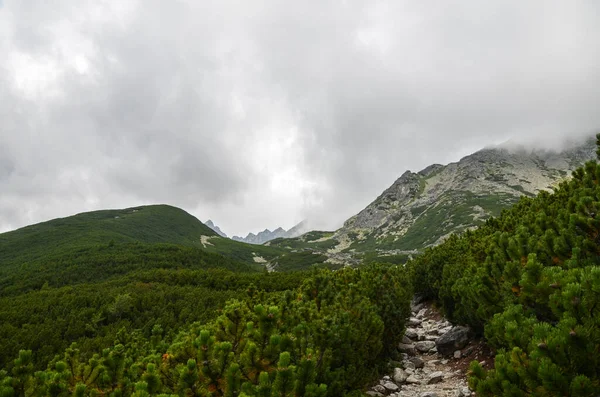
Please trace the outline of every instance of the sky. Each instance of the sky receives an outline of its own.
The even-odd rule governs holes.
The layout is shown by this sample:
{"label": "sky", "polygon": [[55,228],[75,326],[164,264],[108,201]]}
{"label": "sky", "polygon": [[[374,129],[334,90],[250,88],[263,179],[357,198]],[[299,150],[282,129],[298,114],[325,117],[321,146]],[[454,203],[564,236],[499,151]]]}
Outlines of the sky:
{"label": "sky", "polygon": [[567,138],[600,130],[600,3],[596,0],[489,0],[367,1],[355,0],[257,1],[67,0],[0,0],[0,231],[91,210],[163,203],[181,207],[203,221],[211,219],[230,235],[291,226],[306,218],[313,228],[333,230],[372,201],[407,169],[417,171],[431,164],[454,162],[480,148],[510,140],[529,142],[535,146],[556,147]]}

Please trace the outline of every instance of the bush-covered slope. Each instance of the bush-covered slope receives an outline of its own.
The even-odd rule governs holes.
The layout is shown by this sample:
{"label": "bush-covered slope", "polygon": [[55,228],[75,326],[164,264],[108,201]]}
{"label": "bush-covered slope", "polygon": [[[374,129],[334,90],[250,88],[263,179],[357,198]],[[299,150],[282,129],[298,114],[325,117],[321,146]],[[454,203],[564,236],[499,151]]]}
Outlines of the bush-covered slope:
{"label": "bush-covered slope", "polygon": [[[91,357],[82,355],[77,345],[65,350],[64,355],[53,360],[46,371],[34,373],[32,351],[22,350],[12,364],[10,372],[0,371],[0,391],[3,395],[54,396],[83,396],[106,395],[142,396],[165,395],[192,396],[345,396],[374,378],[403,334],[404,320],[409,313],[410,292],[404,272],[396,267],[369,266],[359,269],[345,269],[336,273],[326,270],[315,271],[297,288],[291,288],[283,294],[267,295],[260,288],[248,287],[246,295],[229,303],[214,321],[189,325],[171,342],[161,339],[162,329],[154,325],[146,334],[122,333],[117,335],[114,346],[103,350]],[[118,300],[108,306],[109,313],[115,313]]]}
{"label": "bush-covered slope", "polygon": [[83,354],[110,346],[121,331],[129,333],[139,329],[142,336],[149,337],[155,325],[167,333],[195,321],[211,320],[228,299],[241,297],[250,284],[261,286],[268,294],[297,287],[304,278],[302,274],[266,274],[264,262],[281,257],[281,270],[307,268],[320,261],[315,257],[306,257],[283,248],[255,246],[220,237],[184,210],[165,205],[155,205],[118,210],[97,211],[45,222],[0,235],[0,348],[4,353],[0,358],[0,366],[11,366],[9,359],[21,349],[33,349],[33,365],[39,369],[71,343],[77,341]]}
{"label": "bush-covered slope", "polygon": [[499,350],[494,370],[487,372],[474,362],[471,383],[482,396],[597,396],[600,384],[600,166],[593,161],[574,172],[572,180],[563,183],[552,193],[543,192],[534,198],[525,198],[497,218],[492,218],[477,230],[453,237],[438,247],[430,249],[410,263],[417,292],[439,300],[448,317],[457,322],[469,324],[484,334],[490,343]]}
{"label": "bush-covered slope", "polygon": [[196,270],[218,268],[238,272],[261,272],[263,267],[257,264],[252,265],[244,264],[218,254],[210,253],[198,248],[162,243],[151,244],[150,243],[122,243],[81,247],[29,262],[24,263],[1,274],[0,279],[0,296],[13,295],[19,294],[44,287],[57,287],[87,283],[96,283],[123,276],[133,272],[155,269],[192,269]]}
{"label": "bush-covered slope", "polygon": [[243,297],[250,285],[258,286],[269,294],[297,287],[305,276],[299,273],[238,273],[216,268],[201,270],[168,268],[132,271],[125,275],[112,278],[108,281],[88,282],[54,288],[46,286],[23,294],[0,298],[0,367],[5,366],[11,367],[11,359],[22,349],[34,350],[33,361],[37,369],[41,369],[57,354],[61,352],[73,342],[78,342],[83,353],[87,354],[112,345],[119,332],[132,332],[139,329],[141,336],[150,337],[155,326],[162,330],[161,336],[169,336],[177,329],[195,321],[207,321],[213,319],[228,300]]}

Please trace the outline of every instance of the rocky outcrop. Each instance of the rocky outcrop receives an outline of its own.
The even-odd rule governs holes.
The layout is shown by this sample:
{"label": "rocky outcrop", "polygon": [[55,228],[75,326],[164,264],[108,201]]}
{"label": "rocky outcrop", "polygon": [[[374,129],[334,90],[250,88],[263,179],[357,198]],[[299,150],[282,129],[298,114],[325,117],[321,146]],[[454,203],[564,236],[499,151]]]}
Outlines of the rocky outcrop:
{"label": "rocky outcrop", "polygon": [[[560,152],[534,151],[510,147],[499,147],[482,150],[464,158],[458,162],[445,165],[434,164],[417,173],[407,171],[366,208],[346,221],[333,238],[345,244],[343,250],[350,253],[376,249],[383,251],[395,250],[395,254],[409,255],[412,251],[439,244],[451,234],[475,227],[490,217],[498,215],[502,209],[511,206],[523,195],[532,196],[543,190],[548,190],[569,176],[574,169],[595,157],[595,146],[593,140]],[[330,252],[336,254],[341,251],[335,249]]]}
{"label": "rocky outcrop", "polygon": [[219,236],[227,238],[228,236],[218,227],[220,226],[215,225],[212,220],[209,220],[204,223],[207,226],[219,235]]}

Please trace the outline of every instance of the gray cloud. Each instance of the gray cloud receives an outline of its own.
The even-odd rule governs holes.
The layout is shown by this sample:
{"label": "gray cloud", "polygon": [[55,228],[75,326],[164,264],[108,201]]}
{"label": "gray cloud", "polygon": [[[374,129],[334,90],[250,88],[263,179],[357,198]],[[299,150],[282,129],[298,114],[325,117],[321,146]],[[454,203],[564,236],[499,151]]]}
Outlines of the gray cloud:
{"label": "gray cloud", "polygon": [[172,2],[124,0],[117,2],[73,1],[7,0],[0,9],[0,57],[7,60],[0,73],[0,230],[86,210],[161,202],[181,206],[203,220],[211,218],[231,235],[272,227],[289,227],[306,216],[319,228],[333,228],[366,205],[407,169],[418,170],[434,162],[450,162],[484,146],[512,139],[554,148],[567,138],[589,133],[600,126],[600,48],[600,6],[594,1],[551,2],[481,1],[467,0],[449,2],[365,1],[251,2]]}

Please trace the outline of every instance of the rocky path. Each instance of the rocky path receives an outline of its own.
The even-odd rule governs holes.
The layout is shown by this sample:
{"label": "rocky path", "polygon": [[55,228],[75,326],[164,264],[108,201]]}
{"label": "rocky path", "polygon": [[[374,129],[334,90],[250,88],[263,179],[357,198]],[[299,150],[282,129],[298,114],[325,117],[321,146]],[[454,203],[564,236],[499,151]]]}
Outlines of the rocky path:
{"label": "rocky path", "polygon": [[471,392],[467,386],[466,375],[469,364],[472,360],[489,360],[490,350],[480,341],[470,339],[470,331],[467,327],[453,326],[446,320],[429,304],[412,305],[412,315],[402,342],[398,347],[401,358],[401,362],[393,362],[397,365],[393,372],[383,378],[366,393],[370,396],[377,397],[388,396],[393,397],[456,397],[471,396]]}

